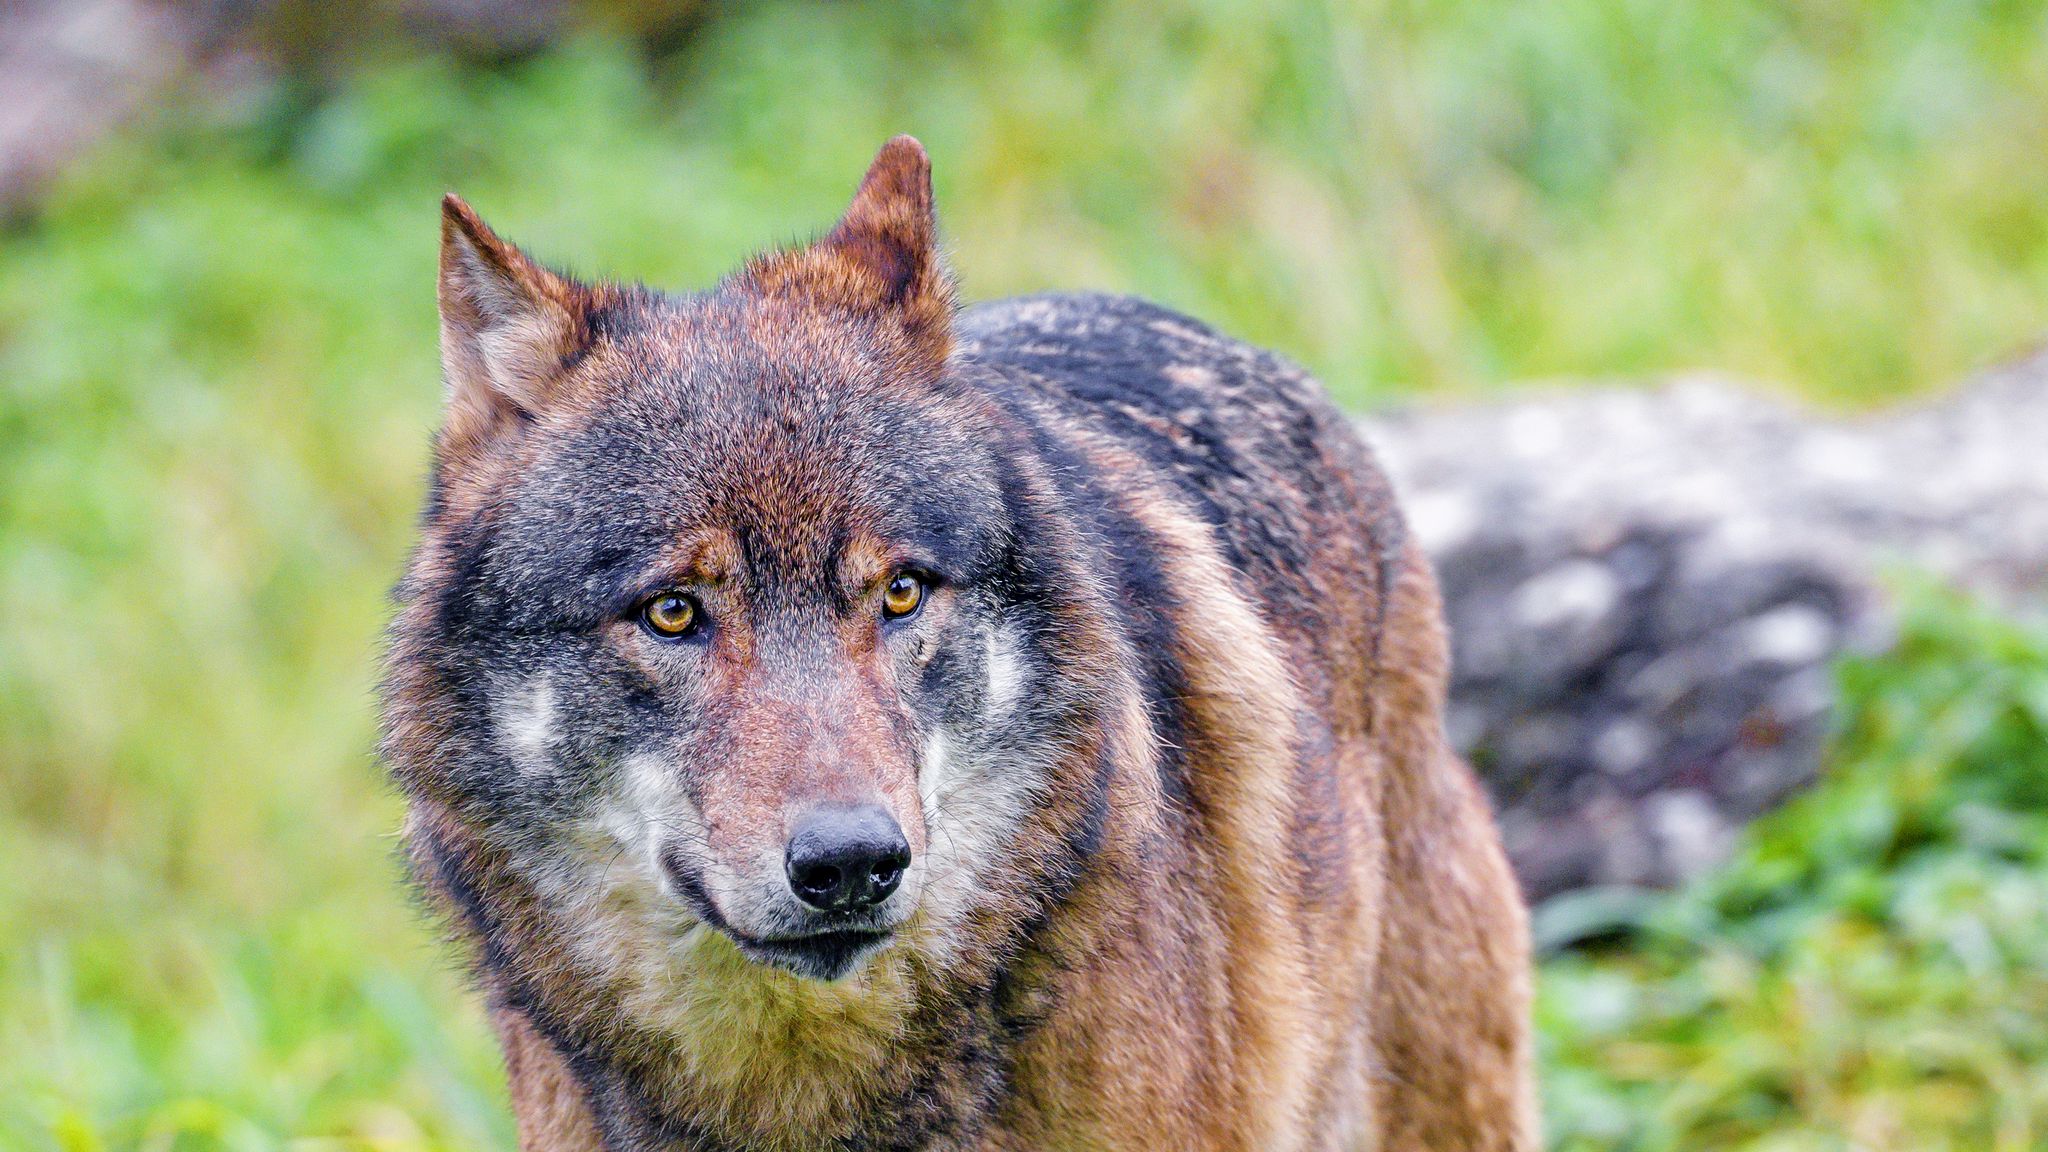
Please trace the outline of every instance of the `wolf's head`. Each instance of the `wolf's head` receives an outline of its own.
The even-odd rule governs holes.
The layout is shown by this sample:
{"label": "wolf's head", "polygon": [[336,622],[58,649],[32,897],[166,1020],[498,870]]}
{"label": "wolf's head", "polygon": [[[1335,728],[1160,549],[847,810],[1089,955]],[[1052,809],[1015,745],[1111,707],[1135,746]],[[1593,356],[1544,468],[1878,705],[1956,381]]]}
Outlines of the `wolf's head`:
{"label": "wolf's head", "polygon": [[761,257],[706,294],[683,296],[572,281],[526,258],[453,196],[445,204],[439,289],[447,407],[421,545],[402,588],[387,697],[386,750],[404,787],[508,862],[522,893],[503,919],[541,925],[573,963],[670,979],[693,964],[744,964],[836,981],[892,945],[938,963],[975,916],[1029,914],[1001,891],[1058,856],[1042,844],[1082,818],[1056,797],[1062,764],[1085,752],[1102,669],[1099,592],[1081,577],[1023,435],[960,377],[950,346],[951,290],[937,253],[928,160],[907,136],[884,147],[840,223],[814,245]]}

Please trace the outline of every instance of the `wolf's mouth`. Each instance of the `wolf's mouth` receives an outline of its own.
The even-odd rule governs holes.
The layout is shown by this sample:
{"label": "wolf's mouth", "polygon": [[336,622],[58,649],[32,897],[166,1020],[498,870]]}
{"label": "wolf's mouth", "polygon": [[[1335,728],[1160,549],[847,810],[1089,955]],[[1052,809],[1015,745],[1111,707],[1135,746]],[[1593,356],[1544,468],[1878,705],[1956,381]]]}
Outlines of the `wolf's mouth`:
{"label": "wolf's mouth", "polygon": [[812,979],[835,980],[847,974],[864,955],[888,939],[891,933],[887,931],[840,930],[771,940],[750,938],[726,928],[724,932],[753,960],[773,965]]}
{"label": "wolf's mouth", "polygon": [[815,932],[768,937],[751,935],[735,928],[721,913],[698,875],[671,854],[664,853],[662,861],[679,898],[699,919],[732,941],[749,959],[813,979],[833,981],[847,975],[861,958],[886,941],[894,932],[882,927],[836,927]]}

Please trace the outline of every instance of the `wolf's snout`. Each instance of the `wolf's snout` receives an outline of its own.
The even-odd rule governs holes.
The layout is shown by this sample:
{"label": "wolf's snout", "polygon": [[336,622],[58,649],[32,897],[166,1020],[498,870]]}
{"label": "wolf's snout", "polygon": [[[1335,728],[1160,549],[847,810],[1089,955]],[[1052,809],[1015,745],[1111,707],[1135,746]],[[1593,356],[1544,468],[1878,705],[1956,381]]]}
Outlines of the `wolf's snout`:
{"label": "wolf's snout", "polygon": [[886,810],[876,805],[814,809],[799,820],[787,846],[786,871],[793,892],[805,903],[825,911],[859,910],[879,904],[893,894],[911,860],[911,851],[900,825]]}

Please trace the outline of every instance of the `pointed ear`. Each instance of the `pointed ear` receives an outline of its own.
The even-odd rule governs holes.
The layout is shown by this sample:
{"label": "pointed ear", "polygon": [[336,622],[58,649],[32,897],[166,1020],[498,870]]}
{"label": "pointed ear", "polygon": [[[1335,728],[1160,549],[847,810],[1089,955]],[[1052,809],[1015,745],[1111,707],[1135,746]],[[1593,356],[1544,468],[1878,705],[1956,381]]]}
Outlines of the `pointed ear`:
{"label": "pointed ear", "polygon": [[542,267],[491,231],[467,204],[451,192],[443,201],[438,291],[443,368],[448,392],[444,442],[453,451],[467,456],[544,410],[554,397],[568,361],[584,347],[590,294],[585,287]]}
{"label": "pointed ear", "polygon": [[887,142],[877,154],[844,216],[828,234],[806,249],[763,257],[748,268],[754,284],[766,293],[808,296],[820,303],[860,313],[887,314],[899,321],[916,351],[942,361],[949,348],[953,298],[952,285],[939,253],[929,157],[917,139],[901,134]]}

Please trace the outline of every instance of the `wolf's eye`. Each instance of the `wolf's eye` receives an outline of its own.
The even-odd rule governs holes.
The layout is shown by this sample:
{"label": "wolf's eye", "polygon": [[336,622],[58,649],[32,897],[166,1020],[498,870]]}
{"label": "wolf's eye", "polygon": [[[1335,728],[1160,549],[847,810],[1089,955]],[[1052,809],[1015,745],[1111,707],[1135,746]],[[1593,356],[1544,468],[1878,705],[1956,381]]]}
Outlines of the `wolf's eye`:
{"label": "wolf's eye", "polygon": [[658,594],[645,602],[640,612],[641,621],[647,630],[662,639],[676,639],[688,635],[698,626],[699,612],[694,601],[686,595],[672,591]]}
{"label": "wolf's eye", "polygon": [[923,580],[911,573],[897,573],[884,589],[883,612],[886,619],[899,619],[911,615],[921,606],[926,590]]}

